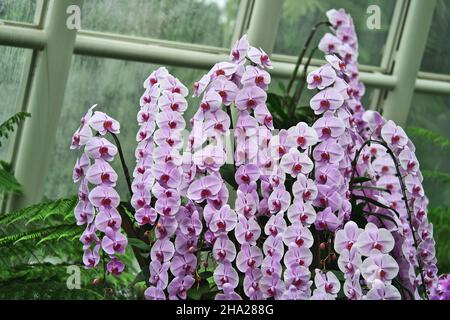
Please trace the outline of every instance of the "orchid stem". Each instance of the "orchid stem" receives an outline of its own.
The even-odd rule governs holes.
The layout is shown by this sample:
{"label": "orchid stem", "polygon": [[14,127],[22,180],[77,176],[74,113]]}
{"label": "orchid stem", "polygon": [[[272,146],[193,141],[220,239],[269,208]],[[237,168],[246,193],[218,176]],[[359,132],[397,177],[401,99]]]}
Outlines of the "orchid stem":
{"label": "orchid stem", "polygon": [[312,59],[314,55],[318,48],[314,48],[311,52],[308,58],[307,62],[304,67],[302,78],[296,90],[293,98],[291,102],[290,111],[290,117],[294,116],[296,106],[300,100],[303,91],[306,84],[307,74],[308,66],[309,68]]}
{"label": "orchid stem", "polygon": [[121,161],[122,168],[126,179],[130,195],[131,197],[133,194],[132,189],[132,185],[131,178],[128,167],[127,167],[125,159],[123,154],[123,150],[120,142],[117,136],[113,133],[111,133],[112,136],[115,142],[118,149],[119,156]]}
{"label": "orchid stem", "polygon": [[[418,243],[413,225],[412,224],[412,213],[408,203],[405,184],[402,176],[400,170],[400,165],[394,153],[390,147],[384,142],[370,139],[364,143],[356,153],[355,158],[352,163],[352,168],[356,169],[357,162],[360,155],[365,146],[370,146],[371,143],[379,144],[385,148],[388,154],[389,154],[395,165],[397,176],[399,180],[404,202],[407,212],[407,216],[413,239],[414,246],[418,252]],[[425,297],[428,301],[428,296],[424,277],[423,272],[422,261],[418,258],[418,267],[421,277]],[[353,189],[352,181],[354,180],[355,171],[357,170],[352,170],[352,174],[349,189],[351,193]]]}
{"label": "orchid stem", "polygon": [[319,27],[322,25],[326,25],[330,26],[330,23],[327,21],[322,21],[318,23],[317,23],[312,29],[298,58],[294,71],[287,88],[287,96],[289,96],[291,90],[296,78],[297,78],[299,68],[307,51],[312,40]]}

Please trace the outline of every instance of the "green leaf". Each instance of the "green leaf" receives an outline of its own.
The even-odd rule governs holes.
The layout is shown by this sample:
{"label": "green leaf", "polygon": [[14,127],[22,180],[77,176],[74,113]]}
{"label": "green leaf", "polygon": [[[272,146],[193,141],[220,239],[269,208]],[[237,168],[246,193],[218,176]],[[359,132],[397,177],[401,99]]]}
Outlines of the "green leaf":
{"label": "green leaf", "polygon": [[450,140],[434,132],[424,128],[413,127],[409,127],[407,130],[410,135],[413,135],[419,138],[421,138],[437,146],[444,151],[449,152],[450,152]]}
{"label": "green leaf", "polygon": [[389,210],[393,212],[399,217],[400,215],[397,210],[394,209],[379,202],[373,199],[368,197],[352,195],[357,200],[361,200],[372,204],[378,207]]}
{"label": "green leaf", "polygon": [[129,244],[142,250],[146,251],[150,250],[150,245],[139,239],[135,238],[128,238],[128,244]]}
{"label": "green leaf", "polygon": [[235,189],[239,188],[235,180],[235,175],[236,169],[234,165],[230,164],[226,164],[220,169],[220,173],[223,179],[230,185]]}
{"label": "green leaf", "polygon": [[353,186],[353,189],[360,190],[367,190],[365,189],[378,191],[385,192],[391,194],[391,191],[387,189],[378,187],[368,186],[361,185],[360,185]]}
{"label": "green leaf", "polygon": [[422,170],[422,173],[425,178],[439,183],[446,184],[450,184],[450,174],[446,173],[447,172],[436,171],[426,170]]}
{"label": "green leaf", "polygon": [[188,292],[188,297],[193,300],[201,300],[203,295],[208,293],[212,290],[211,289],[208,282],[206,280],[202,279],[200,282],[200,283],[194,285]]}
{"label": "green leaf", "polygon": [[130,287],[132,287],[138,283],[141,282],[145,282],[145,276],[141,270],[136,276],[130,285]]}
{"label": "green leaf", "polygon": [[398,229],[398,224],[395,219],[389,216],[383,214],[371,212],[365,211],[362,212],[366,215],[373,216],[377,217],[381,219],[385,219],[390,221],[395,224],[395,225]]}
{"label": "green leaf", "polygon": [[373,181],[370,178],[366,177],[355,177],[351,182],[351,184],[356,184],[361,183]]}
{"label": "green leaf", "polygon": [[77,203],[77,197],[74,197],[66,199],[61,199],[54,201],[43,202],[11,213],[0,216],[0,226],[5,225],[9,225],[22,220],[26,220],[28,224],[31,221],[45,221],[49,217],[53,215],[57,215],[63,217],[70,216],[73,220],[73,212],[75,207]]}
{"label": "green leaf", "polygon": [[2,144],[1,138],[5,138],[7,139],[9,138],[9,134],[13,132],[15,129],[15,127],[19,126],[27,117],[31,117],[31,114],[24,112],[18,112],[18,113],[14,115],[10,118],[0,125],[0,146],[1,148]]}
{"label": "green leaf", "polygon": [[0,169],[0,193],[20,193],[22,190],[21,186],[16,179],[12,173],[3,169]]}

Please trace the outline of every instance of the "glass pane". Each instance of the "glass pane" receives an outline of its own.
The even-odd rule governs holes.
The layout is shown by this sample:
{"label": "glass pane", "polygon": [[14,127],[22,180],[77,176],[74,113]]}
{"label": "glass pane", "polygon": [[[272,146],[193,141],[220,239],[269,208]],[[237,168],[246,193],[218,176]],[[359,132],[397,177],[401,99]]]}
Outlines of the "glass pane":
{"label": "glass pane", "polygon": [[[444,96],[425,94],[415,94],[412,107],[408,118],[407,127],[419,127],[427,129],[437,133],[450,140],[450,132],[447,125],[450,121],[450,96]],[[450,175],[450,153],[446,153],[425,139],[410,135],[416,146],[417,150],[417,156],[420,162],[422,170],[428,170],[445,172]],[[444,184],[426,177],[424,184],[427,195],[430,199],[431,206],[450,206],[450,199],[448,196],[450,193],[450,184]]]}
{"label": "glass pane", "polygon": [[[71,181],[72,164],[76,161],[76,153],[69,151],[70,140],[73,133],[79,125],[79,120],[91,105],[98,104],[102,110],[121,122],[121,131],[119,138],[124,149],[125,158],[130,170],[134,168],[135,161],[134,152],[137,145],[135,139],[138,128],[136,117],[139,107],[139,100],[144,91],[142,84],[149,74],[159,66],[148,64],[118,60],[79,56],[74,56],[65,96],[64,104],[56,137],[56,142],[53,150],[49,173],[47,177],[44,194],[48,198],[54,198],[68,196],[76,194],[76,186]],[[183,82],[188,88],[192,88],[193,83],[199,79],[205,71],[182,68],[169,68],[169,71]],[[119,191],[122,196],[128,197],[125,181],[120,167],[120,163],[117,158],[114,165],[120,176]],[[191,110],[195,111],[198,107],[199,98],[192,99],[189,94],[188,99]],[[186,115],[194,113],[190,111]]]}
{"label": "glass pane", "polygon": [[435,11],[426,49],[422,63],[421,71],[445,74],[450,74],[450,61],[448,58],[450,54],[450,43],[448,40],[448,34],[450,31],[450,2],[445,0],[437,1],[437,6]]}
{"label": "glass pane", "polygon": [[0,20],[6,20],[17,21],[22,22],[33,23],[36,9],[36,0],[0,0]]}
{"label": "glass pane", "polygon": [[82,9],[82,29],[113,33],[191,43],[220,47],[230,47],[239,4],[239,0],[132,0],[128,1],[118,0],[98,0],[94,1],[84,1]]}
{"label": "glass pane", "polygon": [[[18,108],[20,88],[26,56],[26,50],[16,48],[0,46],[0,70],[2,70],[0,74],[0,123],[2,123],[8,119],[18,111]],[[12,144],[12,136],[10,136],[8,140],[2,139],[2,146],[0,149],[0,160],[9,160],[5,158],[9,155],[10,148]]]}
{"label": "glass pane", "polygon": [[450,132],[448,129],[448,124],[450,120],[450,96],[423,94],[415,94],[412,106],[407,123],[407,132],[415,144],[417,149],[416,153],[419,160],[421,169],[424,174],[424,186],[425,192],[430,201],[428,218],[433,224],[433,233],[437,244],[436,248],[439,272],[446,273],[450,272],[450,256],[449,252],[450,230],[450,199],[448,195],[450,194],[450,182],[448,178],[439,179],[433,178],[426,171],[445,173],[443,174],[450,175],[450,152],[443,150],[423,137],[411,135],[412,131],[408,129],[412,127],[419,127],[427,129],[444,137],[450,140]]}
{"label": "glass pane", "polygon": [[[383,53],[383,47],[386,41],[396,1],[390,0],[285,0],[283,6],[282,14],[275,46],[274,52],[280,54],[298,56],[313,26],[318,22],[326,20],[325,12],[334,8],[343,8],[352,15],[357,31],[360,43],[359,48],[360,52],[359,63],[369,65],[379,66]],[[381,28],[372,30],[367,27],[367,20],[369,16],[366,9],[371,5],[378,5],[381,9]],[[322,26],[320,32],[317,32],[312,46],[317,45],[322,35],[327,32],[326,27]],[[319,52],[316,55],[317,58],[323,58],[323,54]]]}

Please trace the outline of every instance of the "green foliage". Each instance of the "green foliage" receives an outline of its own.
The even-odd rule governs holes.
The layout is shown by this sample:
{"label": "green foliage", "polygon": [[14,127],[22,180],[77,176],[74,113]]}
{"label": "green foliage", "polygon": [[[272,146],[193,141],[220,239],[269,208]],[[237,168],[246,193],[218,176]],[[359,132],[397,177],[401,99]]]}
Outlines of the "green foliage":
{"label": "green foliage", "polygon": [[[83,252],[82,245],[79,240],[84,227],[77,226],[73,213],[77,201],[76,197],[53,201],[48,201],[0,216],[0,288],[0,299],[6,298],[13,299],[124,299],[142,297],[144,279],[139,279],[135,282],[137,271],[135,267],[136,263],[130,245],[127,249],[126,253],[119,258],[126,264],[126,270],[118,279],[110,275],[106,276],[102,261],[96,269],[86,270],[81,264]],[[69,275],[67,266],[78,266],[80,271],[81,289],[69,290],[66,283]],[[99,285],[92,284],[92,279],[98,279]]]}
{"label": "green foliage", "polygon": [[444,172],[427,170],[422,170],[422,173],[425,178],[442,184],[450,184],[450,174]]}
{"label": "green foliage", "polygon": [[18,112],[3,123],[0,126],[0,147],[2,147],[2,139],[7,139],[9,138],[9,134],[13,132],[27,117],[31,117],[32,116],[28,113],[24,112]]}
{"label": "green foliage", "polygon": [[425,140],[430,143],[438,147],[443,151],[450,152],[450,140],[430,130],[424,128],[414,127],[409,127],[408,129],[408,133]]}
{"label": "green foliage", "polygon": [[436,249],[439,273],[450,273],[450,249],[449,245],[450,241],[450,207],[434,207],[430,208],[429,207],[428,218],[433,225],[434,236],[436,243]]}
{"label": "green foliage", "polygon": [[20,185],[10,170],[7,170],[10,168],[6,168],[2,165],[0,169],[0,194],[13,193],[17,193],[21,192],[22,189]]}
{"label": "green foliage", "polygon": [[34,221],[39,221],[44,222],[54,215],[58,215],[58,218],[64,221],[71,220],[77,201],[76,197],[66,199],[61,199],[54,201],[49,201],[41,203],[7,214],[0,217],[0,226],[4,226],[19,222],[27,219],[26,225]]}

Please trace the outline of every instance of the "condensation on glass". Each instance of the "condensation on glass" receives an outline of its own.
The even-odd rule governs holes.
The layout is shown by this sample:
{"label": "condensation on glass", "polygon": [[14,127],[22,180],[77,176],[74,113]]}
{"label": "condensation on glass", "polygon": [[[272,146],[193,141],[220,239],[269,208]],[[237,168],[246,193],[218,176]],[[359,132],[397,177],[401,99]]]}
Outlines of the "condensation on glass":
{"label": "condensation on glass", "polygon": [[20,22],[33,23],[35,18],[36,7],[37,1],[35,0],[0,0],[0,20],[6,20]]}
{"label": "condensation on glass", "polygon": [[[327,20],[325,12],[334,8],[343,8],[352,15],[358,35],[359,41],[359,60],[360,64],[375,66],[379,66],[383,56],[383,51],[387,38],[396,2],[392,0],[324,0],[319,1],[313,0],[284,0],[282,14],[275,44],[274,53],[294,56],[298,56],[313,26],[318,22]],[[371,14],[366,12],[370,5],[377,5],[380,9],[380,20],[381,24],[380,29],[368,29],[367,21]],[[311,46],[317,45],[322,35],[329,31],[323,26],[321,30],[317,33]],[[316,53],[315,58],[323,59],[323,54]]]}
{"label": "condensation on glass", "polygon": [[450,43],[448,40],[448,35],[450,31],[450,1],[438,1],[435,11],[430,32],[428,38],[427,45],[422,63],[421,71],[433,73],[446,74],[450,74]]}
{"label": "condensation on glass", "polygon": [[[407,122],[406,129],[413,127],[425,128],[450,140],[450,133],[448,125],[450,122],[450,96],[446,95],[438,95],[432,94],[416,93],[409,114]],[[410,135],[417,149],[416,153],[422,170],[438,171],[450,173],[450,154],[429,143],[429,141],[413,135]],[[431,203],[435,206],[450,206],[450,199],[448,196],[450,193],[450,185],[431,180],[425,177],[424,186]]]}
{"label": "condensation on glass", "polygon": [[[137,116],[139,109],[139,100],[144,91],[143,83],[150,73],[160,66],[136,62],[80,56],[76,55],[73,60],[65,94],[64,102],[51,159],[50,168],[45,185],[44,195],[49,198],[54,198],[70,196],[77,193],[75,184],[71,183],[71,165],[76,159],[76,154],[68,151],[72,135],[79,125],[80,119],[91,105],[98,104],[100,109],[121,122],[121,131],[119,138],[124,149],[124,155],[131,171],[135,165],[135,159],[134,152],[137,145],[136,134],[138,129]],[[191,90],[194,82],[200,79],[204,71],[191,69],[168,67],[169,71],[187,86]],[[189,105],[189,109],[186,113],[188,118],[199,107],[199,98],[191,98],[191,93],[187,98]],[[120,177],[122,183],[118,187],[121,196],[128,197],[124,177]],[[122,174],[118,157],[113,164],[117,171]]]}
{"label": "condensation on glass", "polygon": [[[24,69],[26,58],[26,49],[15,48],[11,47],[0,46],[0,71],[1,69],[0,78],[0,123],[2,123],[8,119],[17,112],[19,111],[20,88],[24,73]],[[5,158],[10,154],[11,143],[13,135],[11,135],[9,139],[2,139],[2,146],[0,149],[0,160],[9,160]]]}
{"label": "condensation on glass", "polygon": [[82,13],[82,29],[126,35],[182,42],[226,48],[230,47],[239,5],[239,0],[134,0],[130,1],[116,0],[100,0],[92,1],[88,0],[83,2]]}

